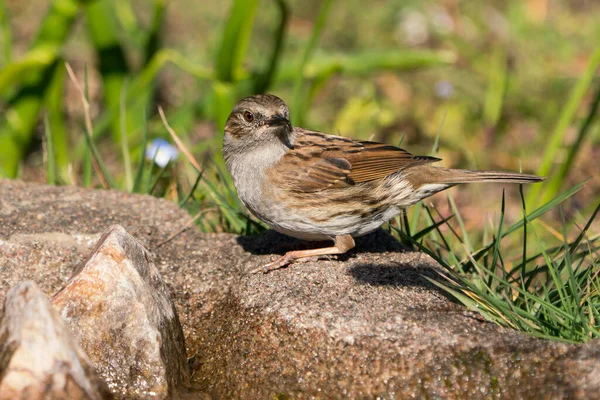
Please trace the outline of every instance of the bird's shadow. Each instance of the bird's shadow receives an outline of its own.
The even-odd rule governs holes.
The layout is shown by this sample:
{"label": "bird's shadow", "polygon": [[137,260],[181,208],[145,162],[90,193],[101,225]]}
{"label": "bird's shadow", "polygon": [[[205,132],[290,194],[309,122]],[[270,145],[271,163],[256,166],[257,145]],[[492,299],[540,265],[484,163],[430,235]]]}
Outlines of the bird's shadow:
{"label": "bird's shadow", "polygon": [[[252,254],[259,255],[275,254],[282,255],[289,251],[297,250],[312,249],[323,247],[328,247],[333,245],[333,241],[324,241],[320,242],[299,240],[279,233],[273,230],[268,230],[260,235],[252,236],[239,236],[237,239],[238,244],[242,246],[244,250]],[[356,247],[338,258],[341,260],[346,260],[357,251],[361,251],[373,253],[394,252],[408,251],[409,249],[403,245],[386,231],[379,229],[372,233],[355,239]]]}
{"label": "bird's shadow", "polygon": [[390,262],[384,264],[358,263],[351,266],[348,272],[358,283],[373,286],[407,288],[422,288],[428,290],[437,292],[448,299],[454,301],[453,297],[430,281],[428,279],[440,280],[442,272],[426,264],[417,263],[417,265],[405,263]]}
{"label": "bird's shadow", "polygon": [[[376,286],[401,287],[420,287],[437,292],[450,299],[447,293],[432,283],[428,279],[440,280],[442,271],[431,266],[431,262],[421,261],[417,257],[414,262],[399,262],[395,261],[383,262],[379,261],[375,263],[366,262],[354,263],[347,272],[360,284]],[[331,246],[333,242],[308,242],[295,239],[272,230],[268,230],[262,234],[255,236],[239,236],[236,241],[248,252],[257,255],[277,254],[282,255],[289,251]],[[337,257],[338,260],[343,262],[353,259],[358,252],[373,253],[382,253],[399,252],[408,253],[414,251],[402,245],[399,241],[386,231],[380,229],[368,235],[355,239],[356,247],[347,253]]]}

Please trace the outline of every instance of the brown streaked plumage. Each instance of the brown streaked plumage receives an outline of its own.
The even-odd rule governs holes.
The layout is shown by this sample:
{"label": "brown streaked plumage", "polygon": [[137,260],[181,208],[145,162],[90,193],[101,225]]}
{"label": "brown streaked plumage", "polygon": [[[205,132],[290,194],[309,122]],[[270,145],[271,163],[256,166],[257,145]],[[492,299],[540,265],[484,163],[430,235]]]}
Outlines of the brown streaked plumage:
{"label": "brown streaked plumage", "polygon": [[354,237],[366,234],[374,230],[409,206],[435,193],[461,183],[486,182],[531,183],[543,180],[539,176],[510,172],[458,170],[431,166],[440,159],[434,157],[416,156],[400,148],[380,143],[356,140],[295,127],[290,124],[288,108],[282,100],[272,95],[255,95],[243,99],[235,106],[226,123],[223,150],[224,157],[240,198],[252,213],[275,230],[294,237],[309,240],[334,240],[334,247],[289,252],[277,260],[255,270],[267,272],[303,258],[344,253],[354,247]]}

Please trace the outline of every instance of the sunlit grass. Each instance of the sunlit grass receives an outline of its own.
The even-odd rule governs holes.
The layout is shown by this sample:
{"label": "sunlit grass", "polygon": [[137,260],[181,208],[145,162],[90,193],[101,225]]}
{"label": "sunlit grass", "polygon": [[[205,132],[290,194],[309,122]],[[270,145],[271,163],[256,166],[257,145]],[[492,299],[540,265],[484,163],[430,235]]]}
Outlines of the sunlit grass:
{"label": "sunlit grass", "polygon": [[[447,273],[443,279],[430,280],[436,285],[450,293],[468,308],[481,314],[487,319],[500,325],[523,331],[541,338],[573,342],[583,342],[600,337],[600,252],[600,235],[590,234],[590,228],[600,210],[600,203],[596,208],[574,240],[569,241],[566,229],[578,229],[574,224],[563,221],[563,242],[552,246],[544,239],[536,226],[532,222],[554,208],[577,192],[582,186],[578,185],[528,214],[523,209],[524,215],[522,220],[508,227],[504,226],[505,201],[503,196],[500,217],[494,239],[480,248],[467,250],[466,237],[449,228],[445,233],[441,228],[449,222],[440,221],[414,234],[392,227],[403,241],[428,254],[444,268]],[[521,235],[520,245],[504,246],[509,235]],[[428,233],[435,228],[436,237]],[[429,212],[430,221],[436,221]],[[424,238],[423,231],[429,235]],[[532,256],[527,249],[533,250]]]}

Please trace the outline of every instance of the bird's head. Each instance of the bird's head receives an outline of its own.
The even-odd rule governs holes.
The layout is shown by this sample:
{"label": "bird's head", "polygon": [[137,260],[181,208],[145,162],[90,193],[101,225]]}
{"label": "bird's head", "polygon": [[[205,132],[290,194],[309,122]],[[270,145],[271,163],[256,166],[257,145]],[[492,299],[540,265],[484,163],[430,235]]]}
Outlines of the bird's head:
{"label": "bird's head", "polygon": [[224,147],[225,151],[232,149],[248,150],[273,145],[277,145],[292,148],[292,137],[293,129],[289,117],[289,111],[285,102],[276,96],[268,94],[261,94],[244,98],[236,104],[228,118],[225,126]]}

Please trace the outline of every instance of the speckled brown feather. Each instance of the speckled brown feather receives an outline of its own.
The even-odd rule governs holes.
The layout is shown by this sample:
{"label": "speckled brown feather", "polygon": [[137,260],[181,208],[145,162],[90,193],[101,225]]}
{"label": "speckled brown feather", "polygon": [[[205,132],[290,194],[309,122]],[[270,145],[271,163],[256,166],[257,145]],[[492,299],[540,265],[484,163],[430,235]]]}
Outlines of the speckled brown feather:
{"label": "speckled brown feather", "polygon": [[313,192],[326,189],[346,187],[354,184],[382,179],[389,175],[410,167],[440,161],[437,157],[415,156],[404,150],[396,147],[374,142],[360,141],[294,127],[295,141],[293,148],[284,155],[268,172],[269,176],[278,184],[288,190]]}

